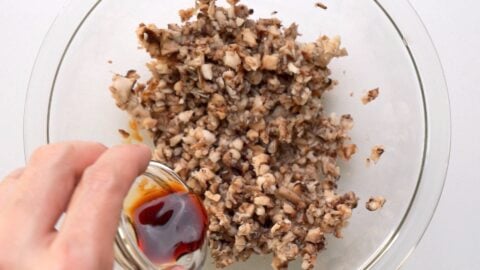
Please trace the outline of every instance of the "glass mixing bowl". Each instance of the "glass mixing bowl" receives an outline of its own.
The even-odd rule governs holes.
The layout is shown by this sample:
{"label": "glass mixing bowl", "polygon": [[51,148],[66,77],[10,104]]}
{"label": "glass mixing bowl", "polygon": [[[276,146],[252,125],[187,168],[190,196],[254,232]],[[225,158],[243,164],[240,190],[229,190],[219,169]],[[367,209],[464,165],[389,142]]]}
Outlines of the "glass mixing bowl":
{"label": "glass mixing bowl", "polygon": [[[399,266],[419,241],[433,214],[442,190],[448,162],[450,139],[450,126],[448,96],[440,64],[429,36],[415,12],[406,0],[345,0],[325,1],[328,10],[316,8],[313,0],[290,1],[266,0],[259,1],[245,0],[246,4],[255,10],[254,17],[270,17],[274,10],[285,25],[298,22],[302,41],[313,40],[321,34],[340,35],[350,55],[331,62],[332,75],[339,83],[335,90],[325,95],[326,112],[349,113],[355,118],[355,126],[351,134],[359,149],[352,161],[342,165],[342,177],[339,183],[340,191],[355,191],[362,200],[360,206],[355,210],[342,239],[329,238],[327,248],[319,257],[317,269],[393,269]],[[142,74],[147,74],[145,64],[149,57],[143,50],[138,50],[135,30],[140,22],[154,23],[161,27],[172,22],[180,22],[176,10],[192,6],[193,0],[170,1],[158,0],[72,0],[60,13],[45,39],[34,68],[29,86],[24,123],[24,142],[26,159],[37,146],[51,142],[76,139],[100,141],[108,146],[122,142],[116,130],[127,127],[127,115],[116,107],[108,89],[113,73],[124,73],[129,69],[136,69]],[[248,262],[236,264],[228,269],[270,269],[270,257],[254,256]],[[388,199],[384,208],[376,212],[368,212],[363,205],[370,195],[382,195]],[[377,164],[367,168],[365,162],[373,145],[385,145],[385,153]],[[367,106],[359,101],[365,90],[380,87],[380,96]],[[214,269],[213,265],[207,260],[206,269]],[[299,269],[299,263],[293,263],[291,269]]]}

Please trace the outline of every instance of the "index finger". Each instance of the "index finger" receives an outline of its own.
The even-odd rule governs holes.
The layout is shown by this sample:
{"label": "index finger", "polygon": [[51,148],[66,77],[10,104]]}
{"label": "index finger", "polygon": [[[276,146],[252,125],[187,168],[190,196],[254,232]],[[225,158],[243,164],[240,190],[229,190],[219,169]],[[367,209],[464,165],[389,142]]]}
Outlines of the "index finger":
{"label": "index finger", "polygon": [[43,146],[37,149],[33,154],[24,170],[15,172],[9,176],[18,178],[10,178],[8,190],[3,190],[2,197],[9,203],[2,204],[1,214],[9,217],[10,224],[22,224],[22,226],[14,225],[21,234],[31,233],[36,236],[41,236],[46,232],[52,231],[54,225],[67,206],[74,189],[84,169],[94,163],[97,158],[105,151],[106,147],[98,143],[76,141],[51,144]]}
{"label": "index finger", "polygon": [[111,148],[102,154],[95,163],[86,169],[74,194],[68,209],[65,222],[60,231],[59,237],[60,241],[69,241],[73,238],[78,246],[83,244],[85,248],[98,249],[93,254],[103,254],[107,251],[112,250],[112,247],[122,207],[123,201],[134,179],[145,171],[151,156],[150,150],[146,146],[132,145],[123,145]]}

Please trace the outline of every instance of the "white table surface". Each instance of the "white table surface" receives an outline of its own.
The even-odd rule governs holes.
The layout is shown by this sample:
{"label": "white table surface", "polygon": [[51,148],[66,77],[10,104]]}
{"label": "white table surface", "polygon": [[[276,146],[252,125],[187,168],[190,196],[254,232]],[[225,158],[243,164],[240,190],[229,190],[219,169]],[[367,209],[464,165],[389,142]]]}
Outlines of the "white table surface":
{"label": "white table surface", "polygon": [[[450,1],[446,0],[411,0],[430,33],[439,53],[444,68],[450,94],[453,133],[451,159],[445,187],[439,206],[430,226],[417,248],[401,269],[480,269],[480,234],[478,230],[480,226],[480,181],[479,175],[480,161],[479,117],[480,113],[480,22],[480,1],[473,0]],[[0,175],[4,175],[12,169],[23,165],[22,122],[25,96],[30,72],[42,40],[55,16],[64,4],[66,0],[0,0],[0,82],[2,86],[0,93],[0,125],[3,129],[0,144]]]}

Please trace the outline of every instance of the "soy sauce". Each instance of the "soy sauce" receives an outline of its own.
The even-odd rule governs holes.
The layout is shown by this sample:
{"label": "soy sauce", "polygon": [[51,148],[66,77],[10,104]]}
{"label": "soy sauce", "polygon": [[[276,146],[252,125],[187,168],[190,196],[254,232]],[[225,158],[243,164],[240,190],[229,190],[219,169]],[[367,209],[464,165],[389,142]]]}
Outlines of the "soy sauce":
{"label": "soy sauce", "polygon": [[162,264],[176,261],[184,255],[195,251],[201,249],[205,240],[208,223],[207,215],[204,207],[199,198],[195,194],[188,192],[182,185],[173,182],[168,189],[149,190],[149,192],[138,198],[130,208],[130,216],[136,236],[138,246],[150,261],[156,264]]}

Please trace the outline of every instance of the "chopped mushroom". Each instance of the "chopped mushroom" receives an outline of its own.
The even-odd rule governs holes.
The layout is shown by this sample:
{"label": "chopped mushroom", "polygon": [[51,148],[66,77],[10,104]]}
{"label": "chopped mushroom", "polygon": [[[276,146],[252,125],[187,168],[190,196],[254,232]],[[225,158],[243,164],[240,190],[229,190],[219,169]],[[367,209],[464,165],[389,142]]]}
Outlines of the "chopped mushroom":
{"label": "chopped mushroom", "polygon": [[370,211],[375,211],[383,207],[386,201],[386,200],[384,197],[380,196],[370,197],[369,199],[366,203],[366,208]]}
{"label": "chopped mushroom", "polygon": [[362,103],[365,105],[369,103],[377,98],[379,94],[379,88],[374,88],[376,89],[369,90],[362,98]]}
{"label": "chopped mushroom", "polygon": [[369,158],[367,158],[367,165],[369,165],[372,163],[376,164],[379,160],[382,155],[383,155],[385,151],[384,146],[380,145],[376,145],[371,149],[371,153]]}
{"label": "chopped mushroom", "polygon": [[275,54],[273,55],[264,55],[262,59],[262,68],[266,70],[276,70],[279,62],[279,56]]}
{"label": "chopped mushroom", "polygon": [[122,138],[127,139],[130,137],[130,134],[126,131],[122,129],[119,129],[118,131],[122,137]]}
{"label": "chopped mushroom", "polygon": [[296,23],[284,27],[278,18],[252,19],[253,10],[235,0],[228,0],[229,7],[217,6],[214,0],[197,0],[196,7],[179,11],[183,24],[169,24],[167,29],[141,24],[137,30],[139,42],[152,58],[147,64],[152,76],[141,83],[135,71],[123,76],[115,75],[110,89],[118,107],[129,113],[135,125],[148,131],[155,143],[154,158],[174,169],[203,200],[209,217],[208,244],[216,267],[224,267],[247,259],[253,254],[273,254],[272,266],[277,269],[286,269],[289,262],[297,258],[302,258],[302,269],[313,269],[318,253],[326,246],[325,237],[330,234],[339,237],[359,199],[351,192],[340,194],[335,190],[340,176],[339,158],[349,160],[358,148],[351,142],[348,134],[354,124],[351,115],[333,116],[324,111],[323,94],[335,87],[336,83],[330,77],[329,63],[334,59],[348,54],[341,46],[339,37],[320,36],[316,41],[303,43],[297,40],[299,33]]}
{"label": "chopped mushroom", "polygon": [[315,6],[321,8],[321,9],[325,9],[325,11],[328,7],[324,4],[320,2],[315,3]]}

